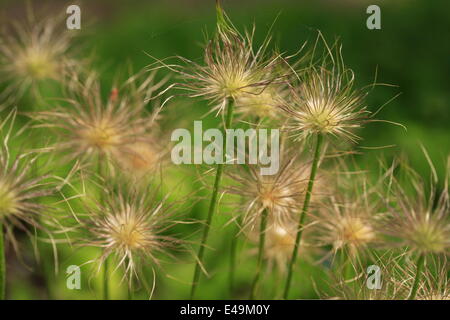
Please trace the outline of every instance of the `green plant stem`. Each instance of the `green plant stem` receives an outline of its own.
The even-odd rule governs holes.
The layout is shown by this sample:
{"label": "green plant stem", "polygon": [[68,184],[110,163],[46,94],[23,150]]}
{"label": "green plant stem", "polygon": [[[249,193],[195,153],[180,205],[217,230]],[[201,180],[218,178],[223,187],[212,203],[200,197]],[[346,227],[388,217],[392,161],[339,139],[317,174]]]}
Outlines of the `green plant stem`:
{"label": "green plant stem", "polygon": [[109,267],[108,258],[106,258],[103,265],[103,298],[104,300],[108,300],[110,299],[109,292]]}
{"label": "green plant stem", "polygon": [[423,252],[419,257],[417,263],[417,268],[415,277],[414,281],[410,295],[408,299],[410,300],[414,300],[416,296],[418,290],[422,272],[423,270],[425,259],[425,255]]}
{"label": "green plant stem", "polygon": [[233,294],[234,288],[235,275],[236,265],[236,261],[238,242],[238,236],[240,228],[240,220],[238,217],[237,226],[234,227],[232,235],[230,253],[230,264],[229,279],[229,283],[230,297],[231,299]]}
{"label": "green plant stem", "polygon": [[[37,241],[38,251],[42,254],[43,252],[44,257],[40,261],[40,270],[42,274],[43,279],[45,283],[45,290],[47,294],[47,300],[53,300],[53,296],[51,290],[51,284],[53,283],[51,273],[48,272],[48,267],[47,260],[45,257],[47,254],[47,246],[43,243],[41,241]],[[39,169],[39,165],[38,161],[34,161],[32,167],[32,176],[36,177],[40,175]],[[32,144],[30,145],[35,146],[39,145],[38,141],[40,136],[36,134],[31,137]],[[37,228],[36,233],[37,231],[37,239],[44,238],[45,234],[41,228]],[[41,225],[45,225],[44,217],[39,215],[39,221]],[[40,202],[39,198],[36,202]]]}
{"label": "green plant stem", "polygon": [[4,243],[4,239],[3,224],[0,220],[0,300],[5,300],[6,288],[6,263],[5,258]]}
{"label": "green plant stem", "polygon": [[258,256],[256,273],[252,284],[250,296],[250,299],[255,299],[256,291],[257,286],[259,281],[262,269],[263,263],[265,243],[266,231],[267,222],[268,214],[268,210],[264,209],[261,216],[260,228],[259,241]]}
{"label": "green plant stem", "polygon": [[301,240],[304,225],[306,216],[308,211],[312,193],[316,174],[317,172],[320,157],[320,153],[323,142],[323,135],[319,134],[317,138],[313,160],[309,179],[304,201],[303,208],[300,215],[297,234],[292,254],[288,268],[288,272],[283,296],[284,300],[288,298],[290,288],[292,280],[293,268],[297,258],[299,245]]}
{"label": "green plant stem", "polygon": [[[206,223],[203,230],[202,239],[197,256],[197,260],[194,272],[193,280],[191,289],[190,298],[193,299],[197,288],[200,276],[201,269],[203,261],[204,252],[208,237],[213,216],[216,209],[218,198],[219,191],[223,170],[223,162],[217,165],[214,185],[209,207]],[[228,99],[227,112],[225,122],[225,127],[223,130],[223,132],[231,127],[233,116],[234,101]],[[225,139],[223,154],[226,162],[226,141]]]}

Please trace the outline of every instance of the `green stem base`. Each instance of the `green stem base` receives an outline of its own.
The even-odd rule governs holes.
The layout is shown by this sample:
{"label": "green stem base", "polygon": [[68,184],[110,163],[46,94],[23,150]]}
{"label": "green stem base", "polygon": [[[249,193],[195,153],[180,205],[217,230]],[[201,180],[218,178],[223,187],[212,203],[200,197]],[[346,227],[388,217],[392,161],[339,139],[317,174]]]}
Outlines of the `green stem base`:
{"label": "green stem base", "polygon": [[250,298],[251,300],[255,299],[256,293],[256,288],[257,288],[261,273],[263,265],[264,252],[265,244],[266,230],[268,214],[268,210],[266,208],[262,213],[261,218],[260,229],[259,242],[257,266],[256,272],[252,285],[250,294]]}
{"label": "green stem base", "polygon": [[[219,190],[222,176],[223,172],[223,164],[217,164],[217,167],[214,185],[207,217],[206,224],[204,227],[203,232],[202,238],[197,257],[191,289],[190,295],[190,299],[194,298],[200,277],[201,267],[203,263],[204,254],[205,246],[207,242],[213,216],[215,212],[217,205]],[[233,109],[234,107],[232,99],[228,101],[226,118],[225,123],[225,127],[223,131],[231,127],[233,116]],[[225,144],[224,155],[226,161],[226,141]]]}
{"label": "green stem base", "polygon": [[313,161],[311,169],[310,176],[305,197],[302,211],[300,215],[297,234],[292,254],[288,268],[287,277],[283,296],[286,300],[289,295],[290,286],[291,286],[293,272],[293,268],[297,258],[299,245],[301,240],[304,225],[306,216],[308,212],[310,202],[315,179],[318,167],[320,157],[320,153],[323,142],[323,135],[319,134],[317,137]]}
{"label": "green stem base", "polygon": [[425,258],[425,254],[422,253],[419,257],[417,262],[417,266],[416,273],[414,281],[410,295],[408,298],[409,300],[413,300],[417,297],[416,296],[419,286],[420,280],[422,275],[423,267],[424,269]]}

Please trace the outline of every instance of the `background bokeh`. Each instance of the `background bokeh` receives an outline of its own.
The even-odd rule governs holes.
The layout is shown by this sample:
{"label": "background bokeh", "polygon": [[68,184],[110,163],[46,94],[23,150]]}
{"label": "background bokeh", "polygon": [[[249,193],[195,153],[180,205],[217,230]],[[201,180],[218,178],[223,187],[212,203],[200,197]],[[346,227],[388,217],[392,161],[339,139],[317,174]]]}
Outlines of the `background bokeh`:
{"label": "background bokeh", "polygon": [[[345,63],[355,71],[358,85],[369,85],[378,73],[377,82],[395,85],[376,87],[368,97],[368,106],[373,112],[396,95],[401,94],[382,109],[377,118],[403,124],[408,130],[386,123],[372,123],[359,133],[364,139],[356,149],[363,152],[356,157],[361,167],[370,168],[376,165],[379,157],[391,160],[394,155],[404,154],[419,173],[427,178],[430,170],[419,144],[426,148],[434,162],[439,175],[443,177],[446,159],[450,152],[449,133],[450,111],[450,5],[448,0],[399,0],[395,1],[335,0],[226,0],[223,5],[235,25],[241,30],[256,24],[256,42],[263,40],[273,22],[274,43],[283,51],[294,54],[305,41],[314,41],[318,29],[328,40],[341,39]],[[205,41],[205,34],[213,33],[215,26],[214,0],[159,0],[145,1],[129,0],[125,1],[78,1],[82,11],[82,29],[80,33],[78,56],[93,57],[93,66],[101,72],[106,94],[115,74],[128,62],[137,71],[154,61],[144,52],[158,58],[180,55],[198,61],[202,60],[202,45]],[[89,279],[89,267],[83,267],[83,290],[68,290],[65,285],[65,268],[72,264],[81,265],[97,253],[92,249],[73,250],[69,247],[61,247],[59,274],[54,274],[51,251],[48,246],[41,256],[41,264],[37,265],[32,257],[25,254],[25,259],[32,272],[11,255],[8,263],[9,297],[15,299],[96,299],[99,283],[97,278]],[[229,244],[224,235],[230,232],[224,212],[219,212],[213,224],[210,245],[216,249],[207,251],[207,265],[212,270],[211,279],[201,281],[198,296],[212,299],[229,297],[227,281]],[[185,253],[186,259],[165,266],[165,273],[158,276],[155,298],[166,299],[187,298],[193,270],[192,257]],[[167,112],[167,130],[178,127],[188,127],[208,111],[207,103],[199,101],[188,101],[182,98],[172,104]],[[326,281],[320,275],[320,270],[302,259],[301,268],[307,272],[295,276],[293,295],[316,297],[314,286]],[[237,294],[245,291],[254,269],[254,257],[250,245],[240,249]],[[26,1],[0,1],[0,26],[11,21],[24,21]],[[28,1],[37,14],[54,15],[61,14],[73,1],[40,1]],[[377,4],[381,7],[382,30],[368,30],[366,26],[366,9],[369,4]],[[187,214],[194,218],[205,218],[207,205],[203,201],[191,206]],[[166,178],[171,184],[181,180],[192,167],[171,171]],[[17,106],[19,110],[33,110],[35,101],[29,97],[24,97]],[[116,275],[113,298],[121,298],[126,295]],[[183,179],[186,191],[198,189],[193,179]],[[275,291],[279,280],[275,275],[267,278]],[[208,116],[204,127],[216,125],[218,120]],[[363,149],[388,145],[394,146],[380,150]],[[199,234],[191,231],[190,240],[195,240]],[[52,96],[52,88],[48,86],[46,94]],[[22,250],[29,251],[25,242]],[[312,276],[320,283],[313,284]]]}

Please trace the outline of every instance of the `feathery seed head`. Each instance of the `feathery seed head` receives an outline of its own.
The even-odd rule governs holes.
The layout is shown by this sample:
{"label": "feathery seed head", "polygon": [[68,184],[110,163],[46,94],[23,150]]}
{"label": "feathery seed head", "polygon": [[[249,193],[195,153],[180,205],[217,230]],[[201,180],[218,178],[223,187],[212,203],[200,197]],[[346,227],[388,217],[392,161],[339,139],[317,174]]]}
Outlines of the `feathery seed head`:
{"label": "feathery seed head", "polygon": [[138,191],[134,188],[128,186],[105,190],[105,195],[103,203],[98,203],[86,206],[87,216],[78,218],[80,231],[85,231],[86,235],[79,240],[79,244],[83,246],[93,246],[102,249],[102,253],[97,260],[99,268],[110,255],[116,264],[116,269],[123,268],[125,277],[131,281],[133,277],[139,277],[143,266],[147,265],[154,266],[160,266],[162,255],[171,256],[170,250],[176,248],[180,241],[167,235],[167,231],[176,224],[169,219],[173,214],[173,205],[167,203],[167,197],[158,200],[158,191],[154,189],[148,190],[144,193]]}
{"label": "feathery seed head", "polygon": [[[317,220],[317,236],[320,243],[324,245],[329,244],[333,245],[333,249],[335,252],[343,247],[347,247],[354,251],[365,247],[376,239],[376,234],[371,216],[372,212],[367,212],[365,208],[349,204],[334,203],[330,208],[322,210],[321,211]],[[330,201],[337,201],[335,199]]]}
{"label": "feathery seed head", "polygon": [[[269,211],[269,221],[277,225],[284,226],[295,221],[303,200],[309,176],[309,166],[300,162],[295,158],[286,153],[281,155],[282,161],[279,171],[273,175],[261,175],[258,167],[249,165],[247,169],[238,168],[239,173],[227,173],[236,184],[229,188],[228,192],[242,197],[244,203],[240,205],[239,212],[243,212],[244,218],[244,227],[249,226],[254,227],[257,220],[265,209]],[[318,179],[318,189],[320,189],[320,176]]]}
{"label": "feathery seed head", "polygon": [[45,205],[40,203],[41,199],[52,194],[56,191],[57,186],[51,182],[51,176],[47,175],[37,176],[32,175],[34,165],[40,155],[36,152],[28,152],[12,151],[8,143],[13,139],[19,138],[18,134],[13,134],[13,125],[16,111],[12,110],[0,124],[0,137],[1,141],[0,154],[0,220],[6,230],[6,234],[9,240],[13,243],[13,247],[17,250],[17,244],[14,235],[13,229],[17,228],[25,232],[29,237],[34,237],[34,232],[28,228],[43,230],[48,233],[41,221],[44,216],[50,220],[50,216],[47,217],[45,211],[49,208]]}
{"label": "feathery seed head", "polygon": [[[421,249],[425,251],[434,252],[445,252],[449,245],[450,235],[450,231],[445,229],[440,226],[443,222],[445,226],[445,221],[441,221],[430,219],[430,213],[426,213],[424,216],[418,217],[414,225],[414,229],[410,230],[410,241],[416,246]],[[447,224],[447,228],[448,230],[448,222]]]}
{"label": "feathery seed head", "polygon": [[219,113],[224,110],[227,100],[237,100],[245,96],[262,94],[265,88],[281,81],[282,77],[275,72],[276,66],[282,62],[278,54],[268,54],[267,49],[271,38],[267,38],[257,50],[253,50],[253,36],[254,30],[241,35],[232,24],[219,5],[217,32],[214,38],[209,41],[204,52],[204,64],[199,64],[184,58],[180,59],[188,66],[184,67],[176,66],[168,66],[173,70],[181,75],[185,81],[179,85],[180,88],[188,91],[190,97],[202,97],[215,106],[211,109]]}
{"label": "feathery seed head", "polygon": [[339,227],[340,229],[339,231],[341,239],[337,245],[339,247],[346,243],[350,244],[354,246],[358,246],[364,243],[368,243],[375,239],[375,235],[374,231],[369,223],[365,223],[360,217],[344,217]]}
{"label": "feathery seed head", "polygon": [[[281,273],[285,273],[294,248],[297,231],[294,224],[287,225],[283,226],[275,223],[266,230],[266,241],[264,254],[271,264],[274,264]],[[305,238],[303,238],[299,249],[305,257],[307,253],[305,242]]]}
{"label": "feathery seed head", "polygon": [[16,24],[11,26],[11,32],[4,34],[0,43],[0,69],[1,81],[8,82],[9,84],[3,95],[8,96],[12,94],[20,97],[24,93],[26,89],[40,81],[48,79],[58,80],[62,80],[68,69],[77,65],[69,53],[71,42],[74,32],[69,32],[59,26],[61,22],[59,18],[46,18],[41,21],[29,21],[27,26]]}
{"label": "feathery seed head", "polygon": [[378,211],[379,203],[377,190],[377,186],[368,187],[367,178],[364,173],[353,174],[345,171],[340,173],[336,180],[335,192],[331,195],[327,197],[315,214],[313,226],[316,240],[319,245],[332,245],[334,254],[340,249],[348,248],[350,253],[354,254],[364,249],[378,240]]}
{"label": "feathery seed head", "polygon": [[[98,158],[110,163],[129,164],[130,153],[136,155],[141,151],[150,148],[151,144],[157,145],[155,135],[158,130],[157,124],[158,114],[162,106],[156,108],[150,116],[145,110],[148,100],[157,97],[152,95],[154,91],[160,87],[162,83],[152,84],[153,76],[148,77],[140,83],[141,74],[129,78],[119,90],[114,87],[110,97],[105,101],[102,96],[99,82],[95,74],[91,74],[82,82],[74,82],[70,89],[73,97],[66,100],[69,104],[68,108],[59,107],[52,111],[36,113],[33,117],[42,122],[41,127],[54,127],[60,139],[56,145],[57,149],[65,153],[68,159],[82,159],[86,160]],[[130,166],[134,166],[133,159]],[[155,161],[158,157],[152,157]],[[156,152],[157,148],[151,149]],[[145,160],[150,161],[150,157]]]}
{"label": "feathery seed head", "polygon": [[333,58],[329,52],[332,66],[328,66],[325,59],[321,66],[313,67],[297,75],[296,84],[292,84],[291,98],[279,106],[285,112],[289,122],[287,128],[297,139],[306,139],[312,135],[321,134],[344,138],[355,141],[359,138],[353,131],[362,126],[369,116],[365,106],[364,97],[368,94],[362,90],[354,90],[354,73],[343,65],[341,54],[339,49],[337,56]]}
{"label": "feathery seed head", "polygon": [[[391,175],[393,194],[393,198],[387,203],[389,216],[384,229],[386,235],[397,240],[389,243],[395,245],[405,246],[411,250],[420,253],[448,254],[450,246],[450,207],[448,187],[448,172],[446,177],[446,181],[441,192],[438,191],[437,178],[432,182],[430,191],[427,193],[427,186],[421,177],[410,168],[405,167],[408,179],[408,183],[403,187],[395,177]],[[411,189],[407,189],[406,186],[411,186]]]}
{"label": "feathery seed head", "polygon": [[[265,239],[264,256],[268,263],[267,268],[269,271],[275,268],[279,272],[283,274],[287,271],[287,267],[295,245],[295,241],[297,233],[296,223],[286,224],[282,225],[278,223],[274,224],[271,220],[265,232]],[[298,249],[302,253],[302,257],[309,259],[313,253],[312,248],[307,242],[309,238],[309,228],[305,228],[302,239]],[[258,244],[260,235],[258,228],[249,228],[242,230],[251,242]]]}

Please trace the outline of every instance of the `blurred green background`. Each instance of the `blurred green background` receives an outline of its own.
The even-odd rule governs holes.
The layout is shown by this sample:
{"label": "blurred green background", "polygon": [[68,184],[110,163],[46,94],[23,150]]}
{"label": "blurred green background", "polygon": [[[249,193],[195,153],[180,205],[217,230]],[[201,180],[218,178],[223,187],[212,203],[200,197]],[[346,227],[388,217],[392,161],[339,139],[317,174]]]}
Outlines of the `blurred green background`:
{"label": "blurred green background", "polygon": [[[397,87],[376,87],[367,98],[370,111],[374,111],[400,92],[398,97],[382,109],[377,118],[404,124],[408,130],[386,123],[372,123],[360,132],[363,140],[357,148],[364,153],[356,157],[364,169],[376,164],[378,157],[389,159],[404,152],[418,172],[426,177],[431,173],[420,147],[420,142],[427,149],[441,177],[444,173],[446,157],[450,154],[449,132],[450,112],[450,4],[448,0],[399,0],[395,1],[333,0],[224,0],[224,8],[234,23],[241,31],[256,24],[256,43],[263,40],[273,22],[274,43],[284,52],[295,53],[304,41],[314,41],[318,29],[328,41],[341,38],[345,63],[356,72],[357,85],[370,85],[378,69],[378,82],[391,84]],[[124,62],[131,63],[135,71],[153,62],[144,52],[159,58],[180,55],[200,62],[202,58],[202,45],[205,41],[205,33],[211,34],[215,27],[214,0],[161,0],[145,1],[130,0],[126,1],[78,1],[82,15],[82,27],[79,42],[81,56],[94,56],[94,67],[101,71],[106,91],[118,69],[123,69]],[[93,249],[72,250],[68,248],[61,248],[60,259],[61,263],[58,275],[54,275],[50,248],[42,255],[43,267],[35,265],[31,256],[27,262],[35,269],[31,272],[13,258],[8,261],[9,298],[22,299],[94,299],[98,297],[100,283],[96,278],[89,280],[89,267],[82,267],[82,290],[67,290],[64,270],[70,264],[80,265],[96,255]],[[210,299],[228,298],[228,257],[229,243],[224,239],[230,228],[224,226],[228,216],[219,211],[212,226],[210,246],[216,249],[207,251],[207,265],[212,279],[202,279],[197,296]],[[163,274],[158,275],[154,299],[187,299],[193,267],[191,255],[186,254],[179,262],[166,265],[165,270],[169,277]],[[177,99],[167,112],[172,122],[165,128],[188,127],[209,110],[206,102]],[[296,274],[292,292],[293,296],[316,297],[311,276],[321,282],[320,270],[301,260],[302,276]],[[250,246],[241,248],[235,296],[245,298],[245,293],[253,272],[255,259]],[[23,20],[25,1],[0,1],[0,24]],[[29,1],[37,12],[53,15],[62,13],[73,1],[40,1]],[[368,30],[366,26],[366,7],[374,3],[381,7],[382,30]],[[196,218],[205,218],[207,205],[204,200],[196,205],[187,213]],[[169,185],[181,180],[191,168],[178,169],[168,174]],[[124,298],[127,292],[118,283],[118,274],[115,280],[113,298]],[[31,108],[34,100],[25,97],[18,108]],[[189,178],[184,180],[186,191],[198,188]],[[218,119],[209,116],[204,127],[217,125]],[[360,148],[396,145],[379,151]],[[277,277],[272,277],[270,286],[277,287]],[[200,237],[197,232],[190,240]],[[49,276],[44,278],[42,268]],[[138,298],[146,298],[143,292]],[[208,196],[208,189],[202,195]]]}

